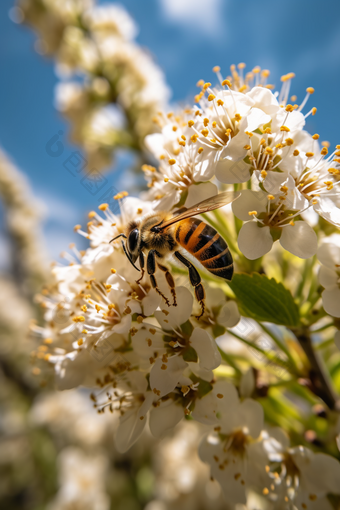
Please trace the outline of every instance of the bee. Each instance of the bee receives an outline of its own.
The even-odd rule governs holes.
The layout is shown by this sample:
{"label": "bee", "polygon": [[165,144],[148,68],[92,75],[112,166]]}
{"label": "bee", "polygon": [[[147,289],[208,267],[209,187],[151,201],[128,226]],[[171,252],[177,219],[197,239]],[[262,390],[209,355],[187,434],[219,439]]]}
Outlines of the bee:
{"label": "bee", "polygon": [[[166,212],[156,212],[138,221],[132,220],[128,225],[125,233],[121,233],[110,241],[111,243],[122,236],[127,242],[121,241],[124,252],[130,262],[136,270],[141,271],[141,277],[135,282],[139,284],[145,275],[145,258],[144,251],[148,252],[146,258],[146,268],[152,286],[170,307],[170,301],[159,289],[156,278],[156,266],[165,273],[165,278],[172,294],[173,301],[172,305],[177,306],[174,280],[168,268],[158,261],[172,253],[182,264],[188,268],[190,284],[194,287],[195,296],[201,307],[201,312],[197,319],[203,316],[205,309],[205,294],[200,275],[196,268],[178,249],[183,248],[201,263],[208,271],[214,275],[230,281],[233,275],[233,259],[226,242],[220,234],[212,227],[200,219],[192,217],[220,208],[232,202],[239,197],[240,193],[224,192],[203,201],[188,209],[184,208],[180,209],[173,214]],[[134,264],[139,259],[140,269]]]}

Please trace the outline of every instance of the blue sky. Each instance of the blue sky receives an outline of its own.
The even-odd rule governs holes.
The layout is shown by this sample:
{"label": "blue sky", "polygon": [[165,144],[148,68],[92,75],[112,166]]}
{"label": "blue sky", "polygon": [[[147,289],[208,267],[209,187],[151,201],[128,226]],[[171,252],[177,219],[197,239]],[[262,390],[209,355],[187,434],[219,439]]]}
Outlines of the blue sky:
{"label": "blue sky", "polygon": [[[291,71],[297,73],[291,90],[301,102],[307,86],[313,86],[316,91],[309,104],[318,108],[316,116],[309,119],[307,127],[311,132],[318,132],[323,140],[328,140],[333,145],[340,143],[338,94],[340,78],[340,0],[288,0],[284,2],[276,0],[125,0],[121,2],[135,19],[140,29],[137,42],[149,50],[163,70],[172,92],[172,101],[188,102],[196,92],[195,84],[199,78],[213,81],[212,66],[220,65],[225,75],[231,63],[246,62],[249,70],[256,65],[271,69],[271,83],[279,84],[280,76]],[[44,229],[48,251],[51,257],[56,257],[70,242],[79,239],[72,232],[73,224],[84,222],[85,212],[96,207],[97,203],[77,179],[63,169],[61,158],[51,158],[45,151],[46,142],[59,130],[63,131],[65,155],[76,149],[67,144],[68,125],[53,107],[54,86],[57,82],[52,62],[36,54],[33,47],[35,36],[30,28],[14,24],[9,18],[8,11],[13,5],[13,0],[1,0],[0,5],[0,67],[1,71],[0,90],[0,144],[29,179],[35,195],[44,205]],[[127,161],[123,158],[107,177],[119,188],[123,186],[121,172]]]}

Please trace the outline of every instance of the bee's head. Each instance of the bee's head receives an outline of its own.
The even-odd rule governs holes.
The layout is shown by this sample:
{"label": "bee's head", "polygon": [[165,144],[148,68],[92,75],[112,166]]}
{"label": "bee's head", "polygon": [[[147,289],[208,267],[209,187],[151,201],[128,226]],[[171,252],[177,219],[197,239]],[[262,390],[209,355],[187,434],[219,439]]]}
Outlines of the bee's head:
{"label": "bee's head", "polygon": [[140,248],[140,231],[136,224],[133,224],[127,238],[127,248],[130,256],[133,263],[137,260],[139,254]]}

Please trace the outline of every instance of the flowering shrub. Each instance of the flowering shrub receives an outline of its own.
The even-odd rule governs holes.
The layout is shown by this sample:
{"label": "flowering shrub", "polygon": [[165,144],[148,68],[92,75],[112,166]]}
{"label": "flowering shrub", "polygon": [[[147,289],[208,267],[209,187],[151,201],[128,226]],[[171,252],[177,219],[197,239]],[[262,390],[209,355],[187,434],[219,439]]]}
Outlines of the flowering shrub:
{"label": "flowering shrub", "polygon": [[[156,115],[156,132],[145,137],[145,144],[156,164],[142,166],[148,189],[135,199],[123,191],[115,197],[122,211],[117,217],[105,203],[90,213],[87,230],[78,225],[74,229],[91,242],[85,253],[74,248],[67,266],[55,266],[52,271],[53,281],[38,298],[45,311],[45,325],[31,327],[42,342],[34,354],[37,374],[48,374],[47,364],[53,368],[57,387],[62,390],[83,386],[94,388],[91,398],[98,413],[110,411],[120,418],[115,434],[116,448],[125,453],[138,439],[147,423],[154,437],[162,437],[184,419],[204,424],[206,433],[197,446],[200,458],[210,466],[212,477],[220,483],[229,508],[244,508],[251,493],[262,494],[264,509],[331,509],[338,500],[340,473],[336,440],[340,430],[338,390],[340,356],[333,340],[339,345],[340,291],[340,192],[340,145],[331,151],[328,143],[319,144],[319,134],[310,134],[304,129],[306,116],[316,114],[316,108],[306,109],[306,102],[314,90],[309,87],[301,105],[288,103],[292,73],[282,77],[281,92],[266,83],[270,72],[256,68],[244,76],[244,64],[231,67],[231,75],[224,80],[219,67],[214,68],[219,84],[201,82],[195,105]],[[159,210],[174,214],[184,207],[188,208],[225,190],[240,193],[231,205],[207,213],[201,218],[226,240],[234,259],[235,273],[230,283],[199,266],[205,290],[205,305],[202,317],[185,267],[168,252],[157,270],[157,288],[147,274],[140,275],[119,243],[110,240],[141,226],[143,220]],[[92,24],[100,23],[100,10],[89,17]]]}

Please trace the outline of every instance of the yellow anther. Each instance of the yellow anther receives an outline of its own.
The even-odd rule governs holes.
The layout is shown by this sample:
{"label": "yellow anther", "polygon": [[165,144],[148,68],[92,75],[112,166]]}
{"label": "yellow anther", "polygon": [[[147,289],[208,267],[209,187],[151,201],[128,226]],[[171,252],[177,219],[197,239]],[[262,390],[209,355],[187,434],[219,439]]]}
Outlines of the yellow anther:
{"label": "yellow anther", "polygon": [[265,151],[264,152],[270,155],[272,155],[274,151],[273,150],[271,147],[266,147]]}
{"label": "yellow anther", "polygon": [[245,144],[244,149],[248,151],[249,149],[250,151],[251,147],[250,145],[246,145]]}
{"label": "yellow anther", "polygon": [[261,75],[261,76],[265,78],[269,77],[270,73],[270,71],[265,69],[266,70],[262,70]]}
{"label": "yellow anther", "polygon": [[198,136],[199,135],[195,134],[190,137],[190,138],[193,143],[196,143],[198,138]]}
{"label": "yellow anther", "polygon": [[170,112],[167,114],[167,117],[168,119],[172,118],[174,114],[172,113],[174,112]]}
{"label": "yellow anther", "polygon": [[269,489],[268,488],[264,488],[263,490],[263,494],[266,495],[270,494],[269,493]]}
{"label": "yellow anther", "polygon": [[306,152],[306,157],[309,158],[313,157],[314,155],[314,153],[312,152]]}
{"label": "yellow anther", "polygon": [[124,191],[122,192],[121,192],[117,194],[113,197],[115,200],[119,200],[123,198],[128,195],[128,193]]}
{"label": "yellow anther", "polygon": [[228,128],[225,133],[226,136],[229,137],[231,133],[231,129],[229,128]]}
{"label": "yellow anther", "polygon": [[316,106],[315,108],[314,106],[312,109],[312,115],[314,116],[316,114],[317,110]]}
{"label": "yellow anther", "polygon": [[206,82],[203,86],[203,89],[206,90],[211,86],[211,83],[210,82]]}
{"label": "yellow anther", "polygon": [[238,123],[242,118],[240,114],[236,113],[235,115],[235,119]]}
{"label": "yellow anther", "polygon": [[112,274],[115,274],[116,272],[117,271],[113,268],[110,269],[110,270]]}
{"label": "yellow anther", "polygon": [[224,104],[223,100],[219,99],[217,101],[217,105],[222,106]]}
{"label": "yellow anther", "polygon": [[76,323],[80,322],[84,322],[85,320],[86,319],[82,316],[76,316],[72,318],[73,322],[77,322]]}
{"label": "yellow anther", "polygon": [[165,177],[164,176],[164,181],[165,183],[169,182],[169,178]]}
{"label": "yellow anther", "polygon": [[188,122],[188,126],[190,127],[194,126],[195,122],[193,120],[189,120]]}
{"label": "yellow anther", "polygon": [[226,79],[222,81],[222,86],[223,86],[227,85],[230,89],[232,86],[232,85],[230,81],[231,80]]}
{"label": "yellow anther", "polygon": [[180,139],[179,144],[180,146],[185,147],[186,146],[186,142],[185,141],[181,141]]}
{"label": "yellow anther", "polygon": [[183,135],[181,135],[181,139],[185,141],[186,141],[186,137]]}
{"label": "yellow anther", "polygon": [[280,187],[280,191],[284,192],[285,194],[288,190],[288,187],[284,185]]}
{"label": "yellow anther", "polygon": [[330,146],[330,142],[328,141],[322,141],[321,144],[324,148],[325,147],[329,148]]}
{"label": "yellow anther", "polygon": [[328,154],[328,149],[327,147],[323,147],[321,150],[321,155],[323,155],[323,156]]}
{"label": "yellow anther", "polygon": [[319,134],[315,134],[311,137],[315,140],[318,140],[320,136]]}
{"label": "yellow anther", "polygon": [[217,398],[221,399],[225,396],[223,394],[219,393],[215,396],[217,396]]}
{"label": "yellow anther", "polygon": [[208,101],[213,101],[214,100],[216,96],[213,94],[209,94],[208,99],[207,97]]}
{"label": "yellow anther", "polygon": [[81,309],[84,313],[87,312],[87,307],[85,304],[81,306]]}
{"label": "yellow anther", "polygon": [[197,103],[201,100],[204,95],[204,94],[202,91],[201,93],[195,96],[195,102]]}
{"label": "yellow anther", "polygon": [[137,208],[137,214],[142,214],[143,210],[142,208]]}
{"label": "yellow anther", "polygon": [[245,134],[250,138],[253,137],[253,133],[246,131],[245,130]]}
{"label": "yellow anther", "polygon": [[144,172],[148,171],[153,172],[157,171],[156,170],[156,168],[150,165],[144,164],[145,165],[141,165],[143,166],[141,167]]}
{"label": "yellow anther", "polygon": [[201,132],[203,136],[207,137],[209,133],[209,130],[207,129],[202,129]]}
{"label": "yellow anther", "polygon": [[215,121],[212,122],[212,127],[215,128],[216,128],[217,124],[217,122]]}
{"label": "yellow anther", "polygon": [[81,225],[79,224],[78,224],[74,226],[74,231],[76,232],[81,229]]}
{"label": "yellow anther", "polygon": [[292,102],[295,102],[297,100],[297,96],[296,95],[292,95],[294,96],[290,96],[292,97],[290,98]]}
{"label": "yellow anther", "polygon": [[300,152],[298,151],[300,150],[295,149],[297,150],[294,150],[293,154],[294,156],[298,156]]}
{"label": "yellow anther", "polygon": [[286,126],[281,126],[280,129],[281,132],[288,132],[291,130]]}
{"label": "yellow anther", "polygon": [[242,93],[243,92],[247,90],[247,85],[243,85],[237,90]]}
{"label": "yellow anther", "polygon": [[295,73],[291,73],[293,72],[286,74],[281,77],[281,81],[284,82],[289,80],[295,77]]}
{"label": "yellow anther", "polygon": [[205,127],[209,124],[209,119],[208,118],[204,118],[203,123]]}
{"label": "yellow anther", "polygon": [[173,131],[176,132],[178,128],[178,127],[174,125],[172,128]]}
{"label": "yellow anther", "polygon": [[81,339],[78,339],[77,343],[79,346],[83,345],[84,341],[83,342],[83,338],[79,338]]}
{"label": "yellow anther", "polygon": [[212,143],[216,143],[216,139],[215,138],[211,138],[210,140]]}
{"label": "yellow anther", "polygon": [[246,66],[246,64],[242,62],[240,63],[239,63],[237,67],[239,68],[237,69],[241,69],[240,70],[245,68]]}
{"label": "yellow anther", "polygon": [[292,138],[287,138],[285,141],[286,145],[289,146],[293,145],[294,141]]}
{"label": "yellow anther", "polygon": [[45,344],[48,345],[52,344],[53,343],[53,339],[51,338],[45,338],[44,341]]}
{"label": "yellow anther", "polygon": [[250,216],[256,216],[258,214],[257,211],[253,210],[255,211],[249,211],[248,214]]}
{"label": "yellow anther", "polygon": [[161,160],[164,160],[166,157],[167,156],[163,154],[159,156],[160,161]]}
{"label": "yellow anther", "polygon": [[176,164],[176,160],[172,158],[171,157],[168,161],[169,165],[171,165],[171,166],[175,164]]}
{"label": "yellow anther", "polygon": [[275,199],[274,195],[271,195],[271,194],[267,196],[267,199],[270,200],[274,200]]}
{"label": "yellow anther", "polygon": [[95,217],[96,213],[95,211],[90,211],[88,214],[88,218],[91,219]]}
{"label": "yellow anther", "polygon": [[220,66],[214,66],[212,70],[216,73],[220,71]]}
{"label": "yellow anther", "polygon": [[267,174],[267,171],[265,170],[261,170],[261,176],[262,178],[266,178]]}
{"label": "yellow anther", "polygon": [[195,111],[195,116],[201,116],[202,115],[200,111],[198,110]]}
{"label": "yellow anther", "polygon": [[98,206],[99,211],[100,210],[103,211],[107,210],[109,206],[108,203],[104,203]]}
{"label": "yellow anther", "polygon": [[306,90],[307,93],[309,94],[313,94],[315,91],[316,90],[312,87],[308,87]]}
{"label": "yellow anther", "polygon": [[205,80],[201,79],[197,82],[196,86],[197,84],[197,87],[203,87],[204,85],[204,81]]}
{"label": "yellow anther", "polygon": [[102,307],[100,307],[100,306],[96,304],[95,307],[95,308],[98,314],[100,311],[101,309],[102,311]]}
{"label": "yellow anther", "polygon": [[198,149],[198,153],[201,154],[202,153],[204,149],[201,147]]}
{"label": "yellow anther", "polygon": [[294,111],[294,106],[290,104],[288,104],[285,108],[285,109],[287,112],[291,112]]}
{"label": "yellow anther", "polygon": [[262,69],[258,66],[257,66],[252,69],[252,73],[257,74],[259,74],[261,70]]}

